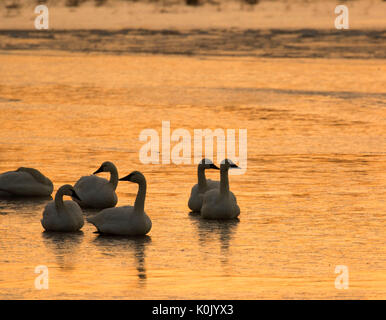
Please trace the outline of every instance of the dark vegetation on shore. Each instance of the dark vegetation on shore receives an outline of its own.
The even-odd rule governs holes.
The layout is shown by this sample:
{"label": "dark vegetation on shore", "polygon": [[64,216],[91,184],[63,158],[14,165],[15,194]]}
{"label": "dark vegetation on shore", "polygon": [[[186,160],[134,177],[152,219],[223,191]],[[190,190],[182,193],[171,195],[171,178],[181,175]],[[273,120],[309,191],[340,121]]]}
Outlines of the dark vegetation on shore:
{"label": "dark vegetation on shore", "polygon": [[348,30],[343,33],[338,30],[321,30],[311,29],[289,30],[272,29],[268,30],[240,30],[232,29],[188,30],[182,31],[172,30],[121,29],[123,30],[48,30],[44,32],[36,30],[0,30],[0,51],[48,50],[90,53],[105,53],[121,55],[128,54],[200,55],[205,56],[235,56],[277,58],[331,58],[366,59],[386,59],[386,30]]}
{"label": "dark vegetation on shore", "polygon": [[[69,7],[77,7],[87,2],[94,2],[95,6],[102,6],[109,2],[137,2],[158,3],[162,5],[168,5],[185,4],[191,6],[197,6],[207,4],[220,5],[222,1],[218,0],[141,0],[80,0],[30,0],[29,3],[36,4],[46,4],[50,3],[54,4],[63,3]],[[11,10],[14,9],[20,9],[26,1],[18,0],[4,0],[4,7]],[[258,4],[260,0],[232,0],[247,4],[252,5]]]}
{"label": "dark vegetation on shore", "polygon": [[[259,4],[261,0],[3,0],[2,6],[8,10],[18,10],[28,3],[28,5],[33,4],[63,4],[68,7],[78,7],[85,3],[89,3],[93,2],[95,6],[99,7],[104,5],[108,3],[127,2],[133,2],[131,3],[139,2],[159,4],[165,6],[175,5],[179,5],[184,4],[190,6],[198,6],[208,4],[219,6],[225,2],[238,2],[242,5],[249,5],[253,6]],[[268,1],[273,2],[284,1],[282,0],[262,0],[266,2]],[[355,1],[357,0],[341,0],[342,3]],[[305,3],[310,3],[310,0],[304,0]]]}

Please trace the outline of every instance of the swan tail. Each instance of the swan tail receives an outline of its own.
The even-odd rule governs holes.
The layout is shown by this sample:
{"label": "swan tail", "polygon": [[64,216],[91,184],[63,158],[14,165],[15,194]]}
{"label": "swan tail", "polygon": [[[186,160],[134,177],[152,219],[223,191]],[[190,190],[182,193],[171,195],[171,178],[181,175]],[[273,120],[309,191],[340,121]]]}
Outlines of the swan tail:
{"label": "swan tail", "polygon": [[93,217],[88,217],[86,218],[87,222],[91,223],[95,225],[94,220],[93,222]]}
{"label": "swan tail", "polygon": [[92,219],[96,217],[87,217],[86,220],[90,223],[94,225],[97,229],[97,231],[93,232],[97,234],[101,234],[103,233],[98,227],[96,224],[96,222]]}

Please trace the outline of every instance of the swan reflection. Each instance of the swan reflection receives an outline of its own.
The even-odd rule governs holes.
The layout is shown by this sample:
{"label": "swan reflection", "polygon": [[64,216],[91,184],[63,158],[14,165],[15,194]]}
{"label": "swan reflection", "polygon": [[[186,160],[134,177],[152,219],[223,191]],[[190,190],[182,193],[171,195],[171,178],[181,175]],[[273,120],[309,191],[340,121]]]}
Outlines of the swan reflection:
{"label": "swan reflection", "polygon": [[68,233],[69,232],[55,232],[44,231],[42,234],[43,241],[48,250],[53,252],[60,268],[66,270],[74,270],[77,260],[79,247],[83,241],[84,237],[84,233],[80,231]]}
{"label": "swan reflection", "polygon": [[232,239],[237,229],[239,223],[239,219],[225,220],[210,220],[202,219],[199,214],[194,214],[190,213],[189,217],[193,225],[197,228],[198,234],[198,239],[200,246],[205,247],[210,244],[216,243],[216,238],[220,243],[221,257],[222,257],[221,261],[224,265],[228,263],[229,251]]}
{"label": "swan reflection", "polygon": [[102,249],[104,254],[112,255],[117,257],[121,257],[129,252],[134,254],[135,262],[135,267],[137,271],[138,282],[139,286],[145,286],[147,277],[146,270],[146,265],[145,261],[146,255],[146,249],[151,243],[151,237],[146,235],[144,236],[137,236],[133,237],[123,236],[118,236],[98,235],[93,242],[97,246]]}
{"label": "swan reflection", "polygon": [[47,202],[53,199],[51,196],[43,197],[17,197],[13,196],[1,197],[0,195],[0,214],[5,215],[11,213],[16,213],[20,214],[27,213],[30,215],[31,212],[36,212],[36,211],[40,212]]}

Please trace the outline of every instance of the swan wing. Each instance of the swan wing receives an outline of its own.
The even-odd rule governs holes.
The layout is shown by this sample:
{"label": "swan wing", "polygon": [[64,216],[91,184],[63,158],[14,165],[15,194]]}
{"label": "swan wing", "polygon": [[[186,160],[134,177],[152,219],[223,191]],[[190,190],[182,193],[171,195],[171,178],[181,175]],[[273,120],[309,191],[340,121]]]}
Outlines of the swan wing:
{"label": "swan wing", "polygon": [[198,186],[198,184],[197,184],[192,187],[190,197],[188,203],[188,207],[194,212],[199,212],[201,208],[203,199],[203,194],[199,193]]}
{"label": "swan wing", "polygon": [[198,184],[194,185],[191,190],[191,194],[189,199],[188,206],[193,212],[200,212],[200,211],[202,207],[204,195],[209,191],[213,189],[219,189],[220,187],[220,182],[215,180],[207,179],[207,188],[205,192],[201,193],[198,188]]}
{"label": "swan wing", "polygon": [[220,188],[220,181],[213,180],[209,179],[207,179],[207,185],[208,189],[211,189]]}
{"label": "swan wing", "polygon": [[45,176],[38,170],[33,168],[21,167],[17,169],[16,172],[25,172],[29,174],[33,177],[36,182],[46,185],[53,188],[53,184],[51,180]]}
{"label": "swan wing", "polygon": [[65,200],[64,203],[66,210],[66,212],[72,225],[73,225],[74,229],[78,229],[82,228],[84,224],[84,220],[83,213],[78,203],[74,201],[69,200]]}
{"label": "swan wing", "polygon": [[84,176],[79,179],[74,186],[75,189],[80,192],[85,193],[89,193],[97,191],[105,187],[110,182],[106,179],[102,178],[95,175],[92,175],[88,176]]}
{"label": "swan wing", "polygon": [[83,201],[76,201],[82,206],[86,207],[103,208],[114,207],[117,202],[117,197],[115,192],[109,181],[103,178],[93,175],[81,177],[74,186],[75,190],[81,199]]}
{"label": "swan wing", "polygon": [[128,220],[128,216],[133,212],[134,207],[130,206],[122,206],[124,207],[108,208],[103,210],[97,214],[91,217],[87,217],[87,221],[95,225],[99,231],[104,232],[103,230],[110,229],[116,229],[122,226],[122,224],[126,224]]}
{"label": "swan wing", "polygon": [[219,189],[212,189],[205,193],[202,207],[201,212],[202,217],[210,219],[232,219],[238,217],[240,213],[240,209],[236,202],[236,198],[231,191],[229,197],[222,197],[220,193]]}

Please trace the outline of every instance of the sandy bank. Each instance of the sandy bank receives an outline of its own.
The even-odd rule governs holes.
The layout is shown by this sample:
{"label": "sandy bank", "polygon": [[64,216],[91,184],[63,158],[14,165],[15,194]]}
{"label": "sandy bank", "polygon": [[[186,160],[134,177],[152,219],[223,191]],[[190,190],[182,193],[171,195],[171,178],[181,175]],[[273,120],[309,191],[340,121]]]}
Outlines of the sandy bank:
{"label": "sandy bank", "polygon": [[[50,29],[105,29],[114,30],[127,28],[160,29],[176,29],[180,30],[189,29],[229,28],[250,29],[297,29],[301,28],[320,29],[334,29],[334,21],[336,16],[334,12],[337,2],[328,0],[324,1],[319,0],[309,3],[302,1],[276,1],[272,2],[264,1],[255,6],[243,6],[238,2],[226,2],[219,5],[205,5],[197,7],[190,7],[183,5],[164,6],[160,4],[139,3],[115,1],[111,1],[101,7],[95,7],[93,2],[87,2],[76,8],[68,8],[61,4],[56,5],[48,3],[50,18]],[[350,29],[386,29],[386,2],[379,0],[360,0],[351,2],[345,2],[349,9],[349,17]],[[34,29],[34,20],[36,16],[33,4],[26,4],[19,9],[7,9],[0,4],[0,29],[23,29],[30,30]]]}

